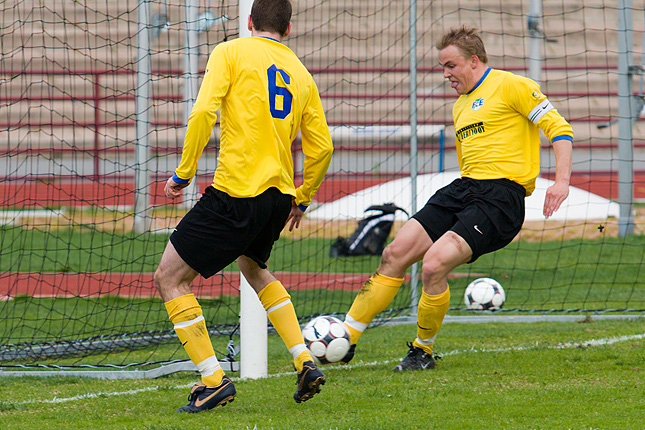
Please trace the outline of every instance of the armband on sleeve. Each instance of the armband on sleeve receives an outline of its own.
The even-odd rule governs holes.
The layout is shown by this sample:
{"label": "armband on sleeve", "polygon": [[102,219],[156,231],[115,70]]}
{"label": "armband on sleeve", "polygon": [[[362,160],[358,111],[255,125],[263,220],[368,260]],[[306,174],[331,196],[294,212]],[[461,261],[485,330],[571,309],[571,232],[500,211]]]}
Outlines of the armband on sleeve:
{"label": "armband on sleeve", "polygon": [[529,113],[528,118],[530,120],[536,125],[543,116],[554,108],[554,107],[547,98],[540,103]]}

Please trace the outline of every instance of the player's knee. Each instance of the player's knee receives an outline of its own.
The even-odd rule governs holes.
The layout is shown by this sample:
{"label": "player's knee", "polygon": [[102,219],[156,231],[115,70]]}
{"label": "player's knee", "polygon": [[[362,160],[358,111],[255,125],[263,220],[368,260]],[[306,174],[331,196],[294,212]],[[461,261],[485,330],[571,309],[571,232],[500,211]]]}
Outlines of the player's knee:
{"label": "player's knee", "polygon": [[380,269],[387,268],[390,273],[402,273],[415,262],[418,261],[423,252],[415,248],[415,245],[406,240],[396,239],[385,247],[382,255]]}
{"label": "player's knee", "polygon": [[154,273],[153,278],[154,283],[156,288],[160,293],[163,298],[165,292],[172,288],[173,284],[178,284],[178,280],[176,278],[177,273],[173,273],[169,267],[167,266],[162,257],[162,260]]}
{"label": "player's knee", "polygon": [[381,264],[390,267],[397,267],[403,265],[402,261],[404,257],[404,250],[400,247],[396,241],[394,241],[386,246],[383,251],[381,260]]}
{"label": "player's knee", "polygon": [[445,270],[443,265],[439,259],[426,259],[423,263],[421,269],[422,277],[424,284],[433,282],[435,280],[443,276]]}
{"label": "player's knee", "polygon": [[160,265],[156,270],[154,273],[153,278],[154,284],[158,291],[161,292],[162,290],[163,282],[164,280],[163,269]]}
{"label": "player's knee", "polygon": [[424,257],[421,269],[422,277],[424,284],[432,284],[446,277],[453,267],[450,261],[446,258],[444,254],[440,252],[435,252],[431,251]]}

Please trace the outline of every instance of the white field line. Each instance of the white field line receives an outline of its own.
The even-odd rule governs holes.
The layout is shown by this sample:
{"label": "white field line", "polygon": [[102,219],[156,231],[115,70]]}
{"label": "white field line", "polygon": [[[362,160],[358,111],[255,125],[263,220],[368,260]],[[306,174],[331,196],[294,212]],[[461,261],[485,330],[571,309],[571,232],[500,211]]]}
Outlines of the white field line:
{"label": "white field line", "polygon": [[[453,350],[439,355],[443,356],[450,356],[469,353],[495,353],[513,351],[525,351],[537,349],[541,347],[548,349],[562,349],[609,345],[621,342],[645,339],[645,333],[641,334],[629,335],[600,339],[594,339],[578,343],[561,343],[552,346],[536,343],[530,346],[518,347],[492,348],[472,348],[461,350]],[[29,400],[21,402],[3,402],[6,404],[21,405],[39,403],[54,404],[100,397],[106,397],[130,395],[146,392],[156,391],[162,387],[157,386],[153,386],[143,388],[117,392],[108,392],[88,393],[66,398],[40,399]],[[347,370],[357,368],[389,364],[400,361],[398,360],[390,360],[367,362],[360,361],[354,364],[344,365],[324,366],[328,369]],[[276,378],[288,376],[293,376],[295,372],[285,372],[268,375],[267,378]],[[177,389],[184,389],[192,387],[193,383],[164,388]],[[232,377],[232,381],[238,381],[242,378],[236,377]]]}

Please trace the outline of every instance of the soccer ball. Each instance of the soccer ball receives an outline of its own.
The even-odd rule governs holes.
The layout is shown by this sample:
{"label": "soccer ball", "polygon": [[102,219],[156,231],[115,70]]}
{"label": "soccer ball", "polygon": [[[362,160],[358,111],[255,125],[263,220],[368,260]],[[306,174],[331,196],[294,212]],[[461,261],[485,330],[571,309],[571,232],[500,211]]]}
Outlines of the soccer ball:
{"label": "soccer ball", "polygon": [[318,316],[307,323],[302,330],[305,344],[317,364],[325,364],[337,362],[344,358],[350,348],[349,337],[349,332],[343,322],[337,318],[330,316]]}
{"label": "soccer ball", "polygon": [[470,283],[465,290],[464,299],[466,305],[468,309],[485,310],[496,310],[501,309],[505,301],[505,293],[503,288],[496,280],[489,278],[478,278]]}

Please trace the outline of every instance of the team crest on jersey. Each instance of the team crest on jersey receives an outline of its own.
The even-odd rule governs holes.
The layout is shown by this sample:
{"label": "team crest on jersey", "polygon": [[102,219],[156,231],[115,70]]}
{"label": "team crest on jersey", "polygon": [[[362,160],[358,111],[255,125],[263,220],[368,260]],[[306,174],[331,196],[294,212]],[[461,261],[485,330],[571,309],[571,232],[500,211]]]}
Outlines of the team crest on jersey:
{"label": "team crest on jersey", "polygon": [[472,105],[472,109],[475,111],[479,109],[483,106],[484,102],[484,98],[479,98],[475,100]]}
{"label": "team crest on jersey", "polygon": [[534,91],[533,90],[532,95],[535,99],[540,99],[544,97],[540,92]]}

